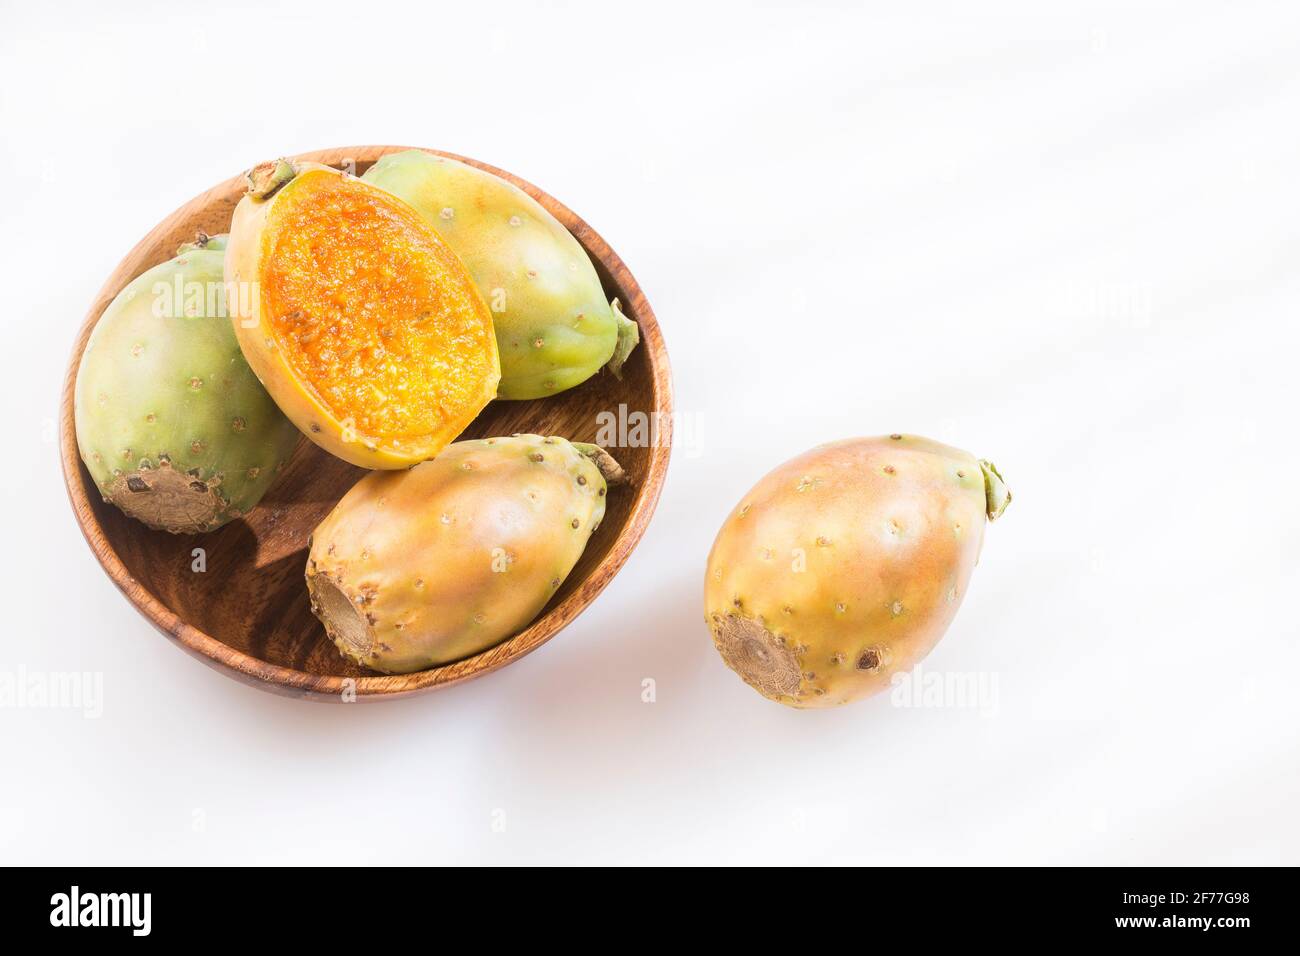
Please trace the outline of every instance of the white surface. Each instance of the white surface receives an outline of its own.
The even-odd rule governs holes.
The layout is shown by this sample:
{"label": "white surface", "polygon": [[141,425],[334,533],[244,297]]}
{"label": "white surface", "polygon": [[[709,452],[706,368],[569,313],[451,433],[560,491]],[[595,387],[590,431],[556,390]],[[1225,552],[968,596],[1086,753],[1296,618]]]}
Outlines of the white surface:
{"label": "white surface", "polygon": [[[70,5],[0,5],[5,370],[3,670],[102,672],[104,712],[0,708],[0,860],[31,863],[422,862],[1300,863],[1300,704],[1295,596],[1300,585],[1297,410],[1300,14],[1283,4],[1039,4],[874,5],[869,11],[772,6],[612,12],[613,5],[415,4],[404,14],[334,4]],[[626,259],[657,309],[674,365],[681,438],[657,515],[641,546],[598,602],[554,642],[500,674],[427,697],[375,706],[324,706],[284,700],[238,685],[168,646],[117,593],[83,543],[63,494],[52,428],[68,350],[89,301],[123,254],[161,217],[214,182],[275,154],[362,142],[426,144],[479,157],[533,180],[584,215]],[[925,667],[997,680],[984,709],[896,707],[885,696],[831,712],[796,712],[762,700],[719,662],[701,618],[706,549],[729,507],[769,467],[823,440],[896,430],[926,434],[996,460],[1017,498],[992,529],[964,609]],[[641,702],[642,679],[656,680],[657,702]]]}

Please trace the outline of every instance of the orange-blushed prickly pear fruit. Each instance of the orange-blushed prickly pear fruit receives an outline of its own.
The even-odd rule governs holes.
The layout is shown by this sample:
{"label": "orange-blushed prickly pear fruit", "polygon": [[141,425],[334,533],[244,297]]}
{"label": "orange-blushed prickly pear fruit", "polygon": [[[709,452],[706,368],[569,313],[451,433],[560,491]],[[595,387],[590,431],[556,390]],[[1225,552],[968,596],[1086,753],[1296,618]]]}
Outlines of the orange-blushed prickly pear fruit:
{"label": "orange-blushed prickly pear fruit", "polygon": [[299,441],[299,433],[276,406],[244,360],[227,314],[223,269],[225,236],[200,238],[181,247],[179,256],[149,269],[126,286],[107,307],[94,328],[81,359],[75,386],[74,414],[79,453],[103,497],[148,526],[177,534],[209,531],[253,509]]}
{"label": "orange-blushed prickly pear fruit", "polygon": [[578,560],[604,515],[607,483],[621,481],[622,471],[604,450],[556,437],[518,435],[453,443],[433,459],[404,472],[374,472],[360,480],[313,532],[306,573],[311,605],[342,654],[361,664],[386,673],[406,673],[464,658],[496,644],[525,628],[551,599]]}
{"label": "orange-blushed prickly pear fruit", "polygon": [[1012,498],[994,466],[963,451],[917,436],[894,434],[885,437],[850,439],[820,446],[777,467],[747,493],[723,524],[710,553],[705,581],[706,620],[723,660],[762,695],[794,707],[835,706],[888,688],[893,674],[909,670],[936,646],[955,616],[980,553],[986,521],[998,518]]}
{"label": "orange-blushed prickly pear fruit", "polygon": [[606,366],[616,377],[640,338],[637,324],[623,315],[618,300],[607,301],[597,273],[582,246],[554,216],[520,188],[485,170],[419,149],[384,155],[361,179],[390,191],[417,209],[463,260],[492,309],[501,362],[500,399],[529,399],[548,396],[580,384]]}
{"label": "orange-blushed prickly pear fruit", "polygon": [[376,469],[403,468],[432,457],[455,438],[495,395],[500,372],[490,313],[461,260],[414,209],[390,193],[326,166],[280,160],[250,170],[248,190],[235,211],[224,264],[236,334],[250,366],[286,415],[316,444],[353,464]]}

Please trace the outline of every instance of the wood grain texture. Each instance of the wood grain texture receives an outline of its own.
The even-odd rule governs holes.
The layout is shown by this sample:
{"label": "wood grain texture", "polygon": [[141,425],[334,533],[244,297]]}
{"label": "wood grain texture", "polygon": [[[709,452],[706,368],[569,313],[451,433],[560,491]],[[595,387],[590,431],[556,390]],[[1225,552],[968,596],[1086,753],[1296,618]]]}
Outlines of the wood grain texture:
{"label": "wood grain texture", "polygon": [[[78,456],[73,403],[76,372],[90,332],[117,292],[143,271],[174,256],[177,247],[200,231],[225,233],[244,186],[239,175],[198,196],[162,221],[127,255],[96,296],[74,345],[61,400],[59,440],[64,478],[76,518],[89,545],[113,582],[148,620],[183,649],[221,671],[254,686],[289,696],[338,701],[351,689],[359,700],[392,698],[422,692],[485,674],[520,658],[553,637],[591,603],[624,564],[646,530],[664,483],[672,442],[672,387],[667,353],[653,311],[629,270],[598,234],[568,208],[534,186],[499,169],[453,153],[439,153],[489,171],[524,189],[565,225],[589,253],[609,297],[617,296],[640,328],[641,342],[626,365],[621,382],[605,371],[576,388],[543,400],[491,403],[461,437],[472,438],[530,432],[594,442],[601,412],[651,415],[658,432],[653,442],[610,448],[632,480],[610,492],[606,516],[572,572],[539,617],[520,634],[471,658],[409,675],[387,676],[351,664],[338,653],[309,609],[304,573],[308,534],[364,472],[324,452],[303,438],[284,472],[252,513],[206,535],[176,535],[150,530],[103,501]],[[337,166],[352,162],[358,175],[383,155],[408,147],[359,146],[306,153],[295,158]],[[207,571],[192,572],[192,548],[206,549]]]}

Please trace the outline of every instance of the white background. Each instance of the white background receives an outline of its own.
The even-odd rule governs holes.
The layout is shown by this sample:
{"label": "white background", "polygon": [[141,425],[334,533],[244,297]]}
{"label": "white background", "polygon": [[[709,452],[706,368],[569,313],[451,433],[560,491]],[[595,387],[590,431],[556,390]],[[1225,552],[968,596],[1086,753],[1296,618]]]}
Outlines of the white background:
{"label": "white background", "polygon": [[[454,3],[63,4],[0,2],[3,311],[3,670],[102,672],[104,712],[0,708],[0,861],[33,863],[281,862],[652,863],[1300,863],[1300,664],[1294,608],[1300,583],[1296,355],[1300,283],[1300,15],[1283,3],[978,4],[779,5]],[[171,648],[116,592],[82,541],[65,498],[52,426],[68,353],[89,302],[122,255],[162,216],[214,183],[274,155],[352,143],[410,143],[466,153],[525,176],[581,213],[628,261],[658,313],[674,366],[680,438],[658,513],[639,549],[597,603],[549,645],[498,674],[432,695],[372,706],[314,706],[247,689]],[[925,667],[997,680],[984,708],[899,708],[886,696],[824,713],[789,710],[760,698],[720,663],[702,620],[702,570],[714,532],[742,492],[775,464],[828,439],[898,430],[926,434],[998,462],[1017,499],[989,536],[963,611]],[[642,679],[656,680],[657,701],[642,702]]]}

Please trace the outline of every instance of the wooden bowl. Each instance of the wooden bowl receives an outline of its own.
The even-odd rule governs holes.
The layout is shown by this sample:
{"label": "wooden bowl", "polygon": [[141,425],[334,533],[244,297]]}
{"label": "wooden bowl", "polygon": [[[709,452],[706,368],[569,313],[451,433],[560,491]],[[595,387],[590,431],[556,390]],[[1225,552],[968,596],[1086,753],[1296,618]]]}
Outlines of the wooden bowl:
{"label": "wooden bowl", "polygon": [[[283,473],[251,514],[206,535],[174,535],[149,529],[103,501],[79,457],[74,426],[74,385],[79,362],[92,328],[115,295],[141,272],[176,255],[176,248],[198,232],[225,233],[244,186],[239,175],[200,195],[160,222],[123,260],[97,295],[75,342],[61,399],[60,434],[63,473],[76,518],[92,550],[114,583],[150,622],[179,646],[219,670],[248,684],[288,696],[333,700],[386,698],[418,693],[485,674],[522,657],[554,636],[594,600],[627,560],[650,521],[664,481],[671,447],[672,395],[668,356],[652,309],[624,262],[582,219],[549,195],[509,173],[455,154],[442,153],[498,175],[526,190],[570,230],[591,257],[609,298],[617,296],[640,328],[641,342],[626,365],[621,382],[604,370],[580,386],[544,400],[492,402],[461,437],[538,433],[594,442],[603,412],[625,417],[644,412],[657,427],[655,440],[632,447],[610,447],[632,480],[610,491],[606,515],[576,567],[538,618],[521,633],[473,657],[409,675],[387,676],[355,665],[341,657],[310,610],[304,578],[308,534],[364,472],[302,440]],[[337,166],[353,162],[359,175],[381,156],[406,147],[362,146],[311,152],[296,158]],[[191,571],[193,548],[206,549],[206,572]]]}

